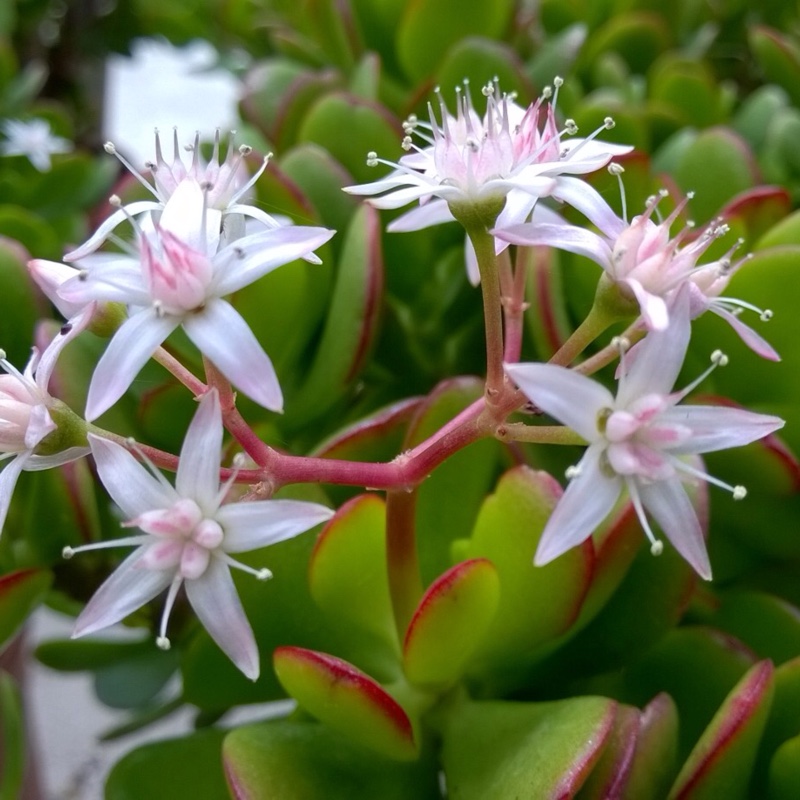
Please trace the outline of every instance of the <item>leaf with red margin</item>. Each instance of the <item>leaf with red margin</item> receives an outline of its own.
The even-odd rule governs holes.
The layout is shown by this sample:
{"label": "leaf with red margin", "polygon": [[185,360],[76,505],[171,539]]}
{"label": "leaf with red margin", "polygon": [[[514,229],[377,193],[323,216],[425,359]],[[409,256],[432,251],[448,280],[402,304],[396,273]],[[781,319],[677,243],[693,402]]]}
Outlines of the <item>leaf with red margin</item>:
{"label": "leaf with red margin", "polygon": [[599,697],[581,697],[546,703],[520,703],[501,701],[468,703],[451,709],[444,727],[442,759],[450,800],[481,800],[515,798],[534,798],[544,800],[573,797],[597,763],[613,729],[617,706],[614,701]]}
{"label": "leaf with red margin", "polygon": [[363,745],[391,758],[401,761],[417,759],[419,751],[411,721],[402,707],[374,680],[347,662],[329,655],[295,647],[278,647],[274,654],[274,668],[279,680],[286,690],[310,714]]}
{"label": "leaf with red margin", "polygon": [[720,798],[735,800],[748,797],[749,783],[754,762],[772,700],[774,669],[770,661],[762,661],[753,666],[728,696],[703,734],[681,770],[669,794],[669,800],[716,800]]}
{"label": "leaf with red margin", "polygon": [[777,223],[785,218],[792,208],[791,197],[788,191],[782,187],[768,186],[759,186],[735,196],[719,213],[719,217],[725,222],[739,230],[734,231],[745,238],[744,247],[748,249]]}
{"label": "leaf with red margin", "polygon": [[638,736],[628,779],[621,796],[625,800],[659,800],[665,796],[677,771],[678,727],[679,723],[677,709],[671,697],[665,693],[660,693],[640,712]]}
{"label": "leaf with red margin", "polygon": [[0,651],[4,647],[32,612],[42,601],[52,582],[53,576],[49,571],[33,569],[26,569],[16,571],[0,577]]}
{"label": "leaf with red margin", "polygon": [[474,559],[457,565],[438,578],[426,591],[415,612],[406,632],[403,648],[403,666],[405,674],[411,682],[422,686],[439,687],[448,686],[460,678],[497,610],[500,594],[500,583],[496,569],[488,559]]}
{"label": "leaf with red margin", "polygon": [[632,707],[620,705],[617,709],[613,727],[597,764],[580,790],[577,796],[578,800],[603,800],[620,797],[629,780],[639,736],[639,710]]}
{"label": "leaf with red margin", "polygon": [[388,759],[341,736],[339,732],[315,721],[275,720],[243,726],[232,731],[226,736],[223,747],[223,763],[231,795],[237,800],[407,800],[441,800],[438,778],[438,767],[432,753],[424,753],[417,762],[400,762]]}
{"label": "leaf with red margin", "polygon": [[378,647],[399,658],[400,649],[393,617],[386,567],[385,502],[377,495],[359,495],[342,506],[323,529],[315,545],[309,564],[309,586],[312,597],[328,618],[344,631],[354,628],[354,638],[360,647],[374,650]]}
{"label": "leaf with red margin", "polygon": [[507,471],[501,478],[494,493],[486,499],[480,512],[465,555],[490,559],[500,576],[501,592],[499,608],[475,659],[481,659],[480,672],[502,673],[534,658],[536,650],[564,632],[577,618],[592,575],[594,557],[591,543],[587,541],[544,567],[533,566],[533,558],[545,524],[562,493],[561,486],[547,473],[520,466]]}

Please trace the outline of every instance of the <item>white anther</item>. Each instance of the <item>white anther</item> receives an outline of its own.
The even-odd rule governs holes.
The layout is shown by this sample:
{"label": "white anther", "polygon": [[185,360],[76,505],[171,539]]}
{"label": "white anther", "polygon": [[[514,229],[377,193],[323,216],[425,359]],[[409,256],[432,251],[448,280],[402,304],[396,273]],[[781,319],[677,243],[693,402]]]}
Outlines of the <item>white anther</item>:
{"label": "white anther", "polygon": [[773,311],[770,309],[766,309],[760,314],[760,319],[765,322],[770,320],[773,316]]}
{"label": "white anther", "polygon": [[62,558],[67,560],[72,558],[76,554],[73,548],[69,546],[65,546],[62,550]]}
{"label": "white anther", "polygon": [[581,469],[579,465],[573,465],[568,467],[565,471],[565,476],[569,481],[577,477],[581,474]]}
{"label": "white anther", "polygon": [[116,147],[112,142],[108,141],[109,142],[104,143],[103,148],[105,152],[112,155],[116,154]]}
{"label": "white anther", "polygon": [[609,116],[604,118],[604,127],[606,130],[610,130],[614,128],[616,123],[613,118]]}
{"label": "white anther", "polygon": [[726,366],[729,361],[728,356],[721,350],[717,349],[711,353],[711,362],[717,366]]}
{"label": "white anther", "polygon": [[747,494],[747,489],[742,485],[736,485],[733,490],[733,500],[741,500],[745,498]]}
{"label": "white anther", "polygon": [[156,644],[159,649],[166,651],[170,650],[171,646],[171,642],[168,637],[164,636],[158,636],[156,639]]}
{"label": "white anther", "polygon": [[608,172],[612,175],[618,176],[626,172],[623,166],[615,162],[611,162],[607,168]]}
{"label": "white anther", "polygon": [[659,540],[656,540],[651,543],[650,551],[653,556],[660,556],[663,552],[663,542]]}

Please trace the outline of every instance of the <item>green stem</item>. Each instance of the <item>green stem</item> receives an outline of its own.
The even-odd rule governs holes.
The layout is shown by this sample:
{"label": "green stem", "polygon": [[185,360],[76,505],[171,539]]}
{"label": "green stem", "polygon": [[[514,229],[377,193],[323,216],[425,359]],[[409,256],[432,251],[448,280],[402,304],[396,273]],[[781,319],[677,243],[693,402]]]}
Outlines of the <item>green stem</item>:
{"label": "green stem", "polygon": [[586,440],[570,428],[563,426],[545,426],[529,425],[521,423],[508,423],[499,425],[495,433],[496,437],[503,441],[513,441],[545,444],[568,445],[587,445]]}
{"label": "green stem", "polygon": [[587,316],[579,326],[552,357],[548,363],[567,367],[594,341],[618,319],[616,316],[608,314],[602,306],[595,303]]}
{"label": "green stem", "polygon": [[481,280],[484,311],[487,360],[487,370],[486,391],[487,401],[491,402],[499,396],[504,384],[503,358],[504,352],[501,293],[499,272],[495,250],[494,239],[483,226],[469,226],[467,231],[476,254]]}
{"label": "green stem", "polygon": [[416,542],[415,517],[417,494],[416,490],[409,491],[401,490],[388,490],[386,511],[387,567],[390,593],[395,621],[399,639],[402,643],[409,623],[413,616],[423,592]]}

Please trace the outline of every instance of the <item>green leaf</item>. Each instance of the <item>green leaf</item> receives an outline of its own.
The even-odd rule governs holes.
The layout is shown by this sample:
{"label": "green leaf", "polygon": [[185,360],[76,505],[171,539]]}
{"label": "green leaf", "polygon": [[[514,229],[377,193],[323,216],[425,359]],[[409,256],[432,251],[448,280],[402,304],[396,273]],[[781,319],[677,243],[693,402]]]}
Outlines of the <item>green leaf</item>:
{"label": "green leaf", "polygon": [[789,94],[795,105],[800,104],[800,47],[781,32],[759,24],[748,29],[748,38],[751,50],[769,82],[776,83]]}
{"label": "green leaf", "polygon": [[0,800],[17,800],[22,796],[21,792],[25,766],[25,735],[23,719],[22,699],[19,690],[11,676],[0,669]]}
{"label": "green leaf", "polygon": [[30,356],[30,344],[34,337],[34,326],[40,312],[33,289],[33,285],[27,273],[26,264],[29,257],[27,252],[14,241],[2,240],[0,244],[0,295],[3,299],[3,312],[0,324],[0,346],[5,352],[7,359],[21,370]]}
{"label": "green leaf", "polygon": [[[415,82],[423,81],[434,73],[448,50],[466,37],[479,35],[491,39],[499,39],[511,20],[514,9],[513,0],[496,0],[490,3],[464,3],[459,0],[416,0],[407,4],[396,37],[396,48],[399,61],[408,76]],[[484,80],[492,79],[490,74]]]}
{"label": "green leaf", "polygon": [[0,207],[0,234],[19,241],[29,252],[36,253],[37,257],[53,260],[59,260],[61,256],[61,245],[57,236],[51,227],[44,222],[35,214],[19,206],[3,203]]}
{"label": "green leaf", "polygon": [[110,772],[105,788],[105,800],[174,800],[181,797],[213,800],[229,798],[222,766],[221,747],[225,731],[208,729],[180,739],[158,741],[136,748],[117,762]]}
{"label": "green leaf", "polygon": [[732,800],[748,798],[749,780],[766,719],[772,702],[773,682],[773,668],[770,662],[764,661],[753,666],[727,697],[684,764],[669,794],[669,800],[715,800],[722,797]]}
{"label": "green leaf", "polygon": [[605,52],[615,52],[623,58],[632,72],[644,74],[655,56],[665,49],[669,45],[670,33],[662,16],[644,11],[631,11],[624,14],[612,15],[608,21],[592,34],[582,52],[580,62],[591,66]]}
{"label": "green leaf", "polygon": [[797,788],[800,783],[800,735],[784,743],[778,750],[771,762],[769,773],[769,790],[768,794],[769,800],[795,800],[797,793]]}
{"label": "green leaf", "polygon": [[304,426],[327,412],[357,377],[368,356],[376,329],[383,283],[383,262],[380,233],[380,223],[376,210],[363,204],[354,215],[346,236],[335,286],[322,336],[306,379],[292,410],[293,419],[301,420]]}
{"label": "green leaf", "polygon": [[393,616],[386,569],[385,502],[375,495],[360,495],[342,506],[322,531],[312,554],[309,566],[309,585],[312,597],[333,625],[345,632],[354,628],[355,645],[360,648],[379,649],[389,656],[399,657],[400,650]]}
{"label": "green leaf", "polygon": [[328,726],[314,722],[280,720],[245,726],[228,733],[223,746],[223,759],[231,793],[240,800],[385,800],[439,800],[437,768],[432,759],[424,757],[416,762],[404,763],[381,756],[371,749],[350,741]]}
{"label": "green leaf", "polygon": [[402,761],[415,760],[419,753],[419,748],[411,721],[402,707],[374,680],[347,662],[329,655],[295,647],[279,647],[274,654],[274,669],[284,688],[310,714],[364,746],[375,750],[384,756]]}
{"label": "green leaf", "polygon": [[52,583],[53,577],[49,571],[33,569],[22,569],[0,576],[0,652],[27,619],[32,612],[43,600]]}
{"label": "green leaf", "polygon": [[464,704],[453,709],[446,718],[443,735],[442,761],[450,800],[507,800],[511,798],[535,798],[543,800],[574,796],[597,762],[612,730],[617,707],[613,701],[598,697],[582,697],[549,703],[517,703],[500,701]]}
{"label": "green leaf", "polygon": [[476,660],[495,673],[512,673],[536,656],[537,648],[561,635],[577,617],[591,578],[594,558],[590,541],[572,549],[548,565],[541,567],[533,566],[533,559],[546,522],[563,492],[558,482],[546,473],[520,465],[505,473],[498,483],[495,491],[482,505],[466,554],[470,557],[488,558],[494,565],[500,578],[501,591],[498,611],[480,647]]}
{"label": "green leaf", "polygon": [[446,687],[460,678],[496,613],[500,596],[500,583],[497,571],[488,559],[474,559],[454,566],[434,582],[424,594],[407,629],[403,645],[403,670],[412,683],[427,687]]}

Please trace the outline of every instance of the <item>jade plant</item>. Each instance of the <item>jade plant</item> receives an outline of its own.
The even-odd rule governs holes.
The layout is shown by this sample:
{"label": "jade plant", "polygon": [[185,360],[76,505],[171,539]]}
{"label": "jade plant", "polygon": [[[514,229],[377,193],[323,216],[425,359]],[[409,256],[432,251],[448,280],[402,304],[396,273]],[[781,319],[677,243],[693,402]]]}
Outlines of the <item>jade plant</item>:
{"label": "jade plant", "polygon": [[[800,776],[800,547],[796,536],[800,390],[793,272],[800,256],[796,139],[800,58],[796,15],[779,2],[752,9],[682,2],[668,14],[650,3],[353,2],[233,3],[200,16],[184,13],[191,4],[132,3],[135,30],[210,38],[225,56],[246,47],[239,131],[155,133],[153,160],[141,168],[110,142],[93,156],[72,140],[69,98],[44,102],[44,72],[16,70],[10,45],[0,61],[0,278],[3,282],[0,368],[0,641],[10,645],[41,603],[75,619],[72,639],[42,642],[34,655],[53,670],[91,672],[99,700],[130,715],[109,737],[122,737],[187,706],[196,710],[194,731],[133,749],[111,769],[107,798],[619,798],[794,797]],[[0,799],[23,792],[25,726],[15,669],[0,673]],[[88,28],[122,50],[123,11],[117,9]],[[43,11],[30,8],[7,26],[20,50]],[[231,708],[285,700],[248,725],[229,721]],[[122,640],[102,632],[120,622],[130,629]]]}

